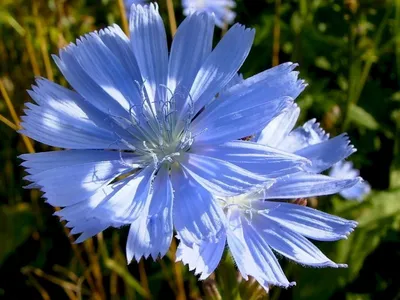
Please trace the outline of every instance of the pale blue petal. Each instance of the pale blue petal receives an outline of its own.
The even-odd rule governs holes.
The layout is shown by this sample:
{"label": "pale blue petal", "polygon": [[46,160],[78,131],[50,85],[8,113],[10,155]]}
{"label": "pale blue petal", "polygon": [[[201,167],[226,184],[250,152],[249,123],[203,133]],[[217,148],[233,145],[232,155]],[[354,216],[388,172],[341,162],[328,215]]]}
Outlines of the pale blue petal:
{"label": "pale blue petal", "polygon": [[236,74],[246,58],[252,45],[254,37],[254,30],[248,29],[236,23],[224,36],[212,52],[207,58],[201,67],[193,83],[190,93],[190,97],[187,99],[185,108],[182,113],[187,114],[189,109],[193,109],[193,116],[216,96],[231,80]]}
{"label": "pale blue petal", "polygon": [[240,216],[238,212],[233,212],[229,219],[228,242],[229,247],[235,261],[243,277],[247,280],[248,275],[253,276],[260,284],[264,289],[268,291],[270,285],[274,285],[284,287],[288,287],[295,284],[288,281],[277,259],[265,240],[261,237],[255,228],[251,225],[249,221]]}
{"label": "pale blue petal", "polygon": [[[123,65],[124,61],[115,56],[120,52],[127,49],[121,49],[118,52],[114,53],[116,47],[124,47],[124,38],[112,27],[107,30],[103,30],[100,34],[96,32],[88,34],[77,40],[76,44],[71,44],[60,51],[59,57],[53,56],[56,63],[64,76],[75,90],[94,106],[105,113],[118,116],[129,118],[129,114],[135,112],[131,108],[136,104],[140,103],[141,95],[140,88],[138,84],[138,71],[132,72],[132,64]],[[108,46],[114,40],[114,47],[110,49]]]}
{"label": "pale blue petal", "polygon": [[342,190],[339,194],[346,199],[350,200],[354,199],[358,201],[362,201],[370,192],[371,190],[371,186],[366,182],[364,181],[359,183],[348,189],[346,189]]}
{"label": "pale blue petal", "polygon": [[323,175],[299,172],[300,173],[287,176],[277,179],[277,182],[264,192],[264,199],[284,199],[303,198],[326,195],[337,193],[344,189],[351,187],[360,182],[361,178],[349,179],[338,179]]}
{"label": "pale blue petal", "polygon": [[[112,119],[120,125],[128,123],[131,128],[133,123],[140,123],[148,139],[157,140],[157,134],[152,131],[146,121],[153,118],[148,103],[144,103],[143,82],[134,56],[132,55],[129,42],[126,37],[116,25],[100,31],[88,34],[77,40],[76,45],[71,44],[60,51],[60,57],[53,56],[56,63],[66,79],[81,96],[92,105],[107,115],[108,119]],[[140,137],[137,130],[130,129],[134,135]],[[125,52],[124,59],[116,57]]]}
{"label": "pale blue petal", "polygon": [[197,11],[204,11],[210,14],[215,16],[215,22],[218,27],[222,28],[228,24],[231,24],[236,16],[236,13],[230,10],[236,6],[236,3],[232,0],[205,0],[201,1],[195,0],[183,0],[182,3],[183,10],[183,14],[187,16]]}
{"label": "pale blue petal", "polygon": [[311,145],[301,149],[295,152],[295,154],[308,158],[312,163],[311,165],[305,167],[304,169],[309,172],[316,173],[322,172],[341,160],[346,158],[356,151],[354,147],[350,142],[348,137],[345,133],[335,137],[317,144]]}
{"label": "pale blue petal", "polygon": [[337,264],[333,262],[328,258],[314,245],[304,237],[272,221],[271,221],[261,226],[256,228],[263,231],[260,233],[265,241],[268,241],[268,245],[276,251],[286,257],[300,264],[315,267],[331,267],[335,268],[342,267],[347,267],[347,265]]}
{"label": "pale blue petal", "polygon": [[246,170],[224,160],[214,158],[209,156],[205,156],[192,153],[186,153],[180,158],[180,162],[183,169],[201,185],[216,196],[232,196],[244,193],[257,186],[258,185],[262,186],[274,182],[274,180],[256,174]]}
{"label": "pale blue petal", "polygon": [[312,208],[291,203],[287,203],[267,201],[254,201],[252,204],[253,209],[262,210],[265,212],[260,213],[260,218],[265,219],[265,227],[267,229],[269,220],[272,220],[287,228],[287,229],[314,240],[325,241],[334,241],[342,239],[346,239],[349,234],[353,231],[357,224],[357,222],[348,220],[332,215],[320,211]]}
{"label": "pale blue petal", "polygon": [[[141,73],[134,52],[133,53],[130,40],[118,25],[115,24],[99,31],[99,35],[104,44],[106,45],[115,56],[116,59],[119,60],[120,64],[125,67],[131,77],[140,85],[143,83]],[[137,104],[141,103],[140,99],[131,99]]]}
{"label": "pale blue petal", "polygon": [[181,111],[183,104],[183,100],[187,98],[197,73],[207,57],[211,53],[214,27],[213,17],[205,13],[200,14],[194,14],[186,18],[178,28],[173,40],[170,53],[169,64],[169,70],[168,87],[180,101],[176,101],[176,110]]}
{"label": "pale blue petal", "polygon": [[307,85],[304,80],[298,79],[299,72],[293,70],[299,65],[291,62],[287,62],[266,70],[244,80],[241,85],[236,85],[228,90],[228,94],[234,94],[239,92],[245,87],[249,87],[252,85],[261,83],[264,88],[264,93],[267,98],[270,99],[278,98],[284,96],[288,96],[294,99],[296,99],[299,95],[305,88]]}
{"label": "pale blue petal", "polygon": [[90,219],[93,218],[107,220],[115,227],[131,223],[139,217],[148,204],[151,194],[153,186],[153,182],[156,170],[153,165],[150,165],[139,172],[105,187],[99,190],[98,193],[85,201],[86,208],[89,208],[86,218]]}
{"label": "pale blue petal", "polygon": [[231,80],[224,88],[220,93],[221,95],[227,91],[234,86],[238,84],[243,82],[244,79],[242,74],[237,73]]}
{"label": "pale blue petal", "polygon": [[127,258],[128,264],[134,257],[138,262],[142,256],[146,258],[150,255],[155,259],[159,256],[163,257],[168,250],[172,239],[173,230],[172,217],[173,189],[169,176],[169,171],[166,167],[162,167],[155,178],[153,192],[145,208],[138,219],[134,220],[131,224],[126,247]]}
{"label": "pale blue petal", "polygon": [[201,147],[197,147],[193,148],[196,154],[211,157],[232,163],[251,172],[271,178],[275,178],[297,172],[302,169],[299,167],[309,163],[309,161],[300,156],[298,156],[269,147],[252,142],[242,141],[233,141],[218,145],[208,145]]}
{"label": "pale blue petal", "polygon": [[183,264],[187,264],[190,271],[195,270],[195,274],[200,275],[199,279],[202,280],[206,279],[216,268],[221,260],[224,250],[226,242],[226,237],[222,236],[217,242],[210,242],[204,241],[199,245],[195,244],[191,247],[187,246],[181,241],[177,249],[176,257],[176,261],[182,261]]}
{"label": "pale blue petal", "polygon": [[101,220],[92,220],[88,221],[78,222],[80,221],[66,223],[66,227],[72,228],[72,229],[69,234],[80,234],[79,238],[75,240],[75,243],[80,243],[91,237],[92,237],[103,231],[109,227],[109,224],[106,223]]}
{"label": "pale blue petal", "polygon": [[39,186],[44,193],[44,196],[51,205],[56,206],[68,206],[84,200],[94,194],[97,190],[111,182],[115,178],[120,175],[133,170],[136,167],[140,167],[140,160],[135,156],[128,154],[121,155],[119,152],[95,151],[72,151],[64,151],[43,153],[26,155],[21,155],[21,159],[28,160],[22,164],[27,167],[30,174],[29,179]]}
{"label": "pale blue petal", "polygon": [[[347,162],[343,160],[343,161],[339,162],[332,167],[329,172],[329,175],[336,178],[356,178],[360,174],[359,170],[355,169],[351,162]],[[370,193],[371,189],[370,185],[364,181],[359,183],[348,189],[342,190],[340,193],[341,196],[349,200],[355,200],[362,201],[366,195]]]}
{"label": "pale blue petal", "polygon": [[[268,146],[278,148],[282,141],[287,137],[290,132],[294,127],[300,114],[300,110],[297,104],[293,103],[288,109],[273,119],[261,132],[257,138],[257,143]],[[279,149],[287,150],[283,148]]]}
{"label": "pale blue petal", "polygon": [[325,131],[321,128],[319,123],[316,123],[316,119],[312,119],[307,122],[302,126],[299,127],[294,130],[280,143],[279,148],[289,152],[293,152],[311,145],[314,145],[320,143],[329,139],[329,134],[325,133]]}
{"label": "pale blue petal", "polygon": [[240,83],[235,85],[210,104],[194,121],[191,125],[191,130],[196,138],[194,143],[222,143],[234,139],[250,136],[262,130],[270,121],[283,112],[285,108],[291,107],[293,101],[301,92],[305,86],[303,81],[297,79],[299,73],[292,70],[297,66],[295,64],[287,63],[276,67],[249,78]]}
{"label": "pale blue petal", "polygon": [[100,128],[90,117],[96,114],[96,108],[83,110],[81,105],[84,100],[76,93],[46,80],[38,80],[37,83],[29,93],[38,105],[27,103],[26,116],[22,117],[22,133],[36,140],[49,145],[57,147],[79,149],[126,149],[126,146],[120,143],[119,138],[111,131],[104,128]]}
{"label": "pale blue petal", "polygon": [[133,169],[142,167],[145,162],[142,157],[127,153],[121,153],[113,151],[93,150],[66,150],[64,151],[56,151],[42,152],[30,154],[25,154],[18,156],[25,161],[20,165],[24,166],[29,174],[35,174],[52,169],[93,162],[110,161],[120,160],[122,164],[128,165]]}
{"label": "pale blue petal", "polygon": [[184,171],[179,169],[173,169],[171,174],[175,197],[173,209],[173,220],[175,228],[180,237],[184,243],[190,246],[194,243],[198,244],[202,241],[218,241],[224,228],[225,216],[220,206],[210,193],[200,185]]}
{"label": "pale blue petal", "polygon": [[151,105],[155,113],[164,105],[167,91],[166,89],[168,72],[168,48],[166,34],[163,21],[158,11],[158,5],[154,3],[144,6],[139,5],[131,7],[130,24],[130,37],[132,48],[140,69],[147,94]]}
{"label": "pale blue petal", "polygon": [[337,163],[333,166],[332,167],[329,172],[329,176],[331,176],[337,178],[355,178],[359,176],[360,176],[360,174],[359,170],[355,169],[352,162],[343,160]]}
{"label": "pale blue petal", "polygon": [[[231,106],[219,109],[215,108],[215,114],[203,119],[200,115],[201,122],[193,124],[193,132],[196,137],[194,141],[194,146],[205,144],[220,144],[229,141],[250,136],[255,132],[259,131],[272,119],[293,103],[293,99],[289,97],[278,98],[268,101],[262,101],[266,98],[260,94],[250,93],[246,95],[237,94],[225,100],[221,98],[215,101],[224,101]],[[254,92],[260,92],[260,90]]]}

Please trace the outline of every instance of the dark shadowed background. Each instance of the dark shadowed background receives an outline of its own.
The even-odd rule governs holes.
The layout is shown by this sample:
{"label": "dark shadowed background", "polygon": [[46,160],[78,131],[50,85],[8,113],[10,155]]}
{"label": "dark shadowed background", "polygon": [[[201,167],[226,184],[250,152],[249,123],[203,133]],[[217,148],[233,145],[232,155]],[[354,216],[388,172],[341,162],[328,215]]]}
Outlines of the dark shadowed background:
{"label": "dark shadowed background", "polygon": [[[352,300],[375,299],[400,299],[400,138],[400,1],[368,0],[311,0],[286,1],[282,0],[237,0],[237,22],[256,28],[256,40],[242,71],[246,77],[266,69],[279,62],[291,61],[298,62],[300,74],[310,85],[296,101],[302,109],[301,122],[316,117],[331,136],[346,131],[358,150],[351,158],[363,177],[371,184],[373,191],[364,202],[347,201],[337,196],[309,200],[309,204],[337,215],[359,221],[359,226],[347,241],[317,244],[333,261],[349,264],[349,269],[318,269],[304,268],[282,258],[281,262],[290,281],[297,281],[297,286],[284,291],[273,287],[268,296],[252,282],[241,281],[228,254],[215,274],[206,282],[199,282],[186,266],[174,263],[174,247],[163,260],[149,260],[127,266],[124,254],[127,230],[110,229],[95,238],[78,245],[73,244],[57,217],[52,216],[54,210],[41,199],[38,191],[23,190],[25,173],[17,156],[27,152],[52,150],[48,147],[22,138],[15,130],[25,102],[30,101],[26,91],[34,81],[35,76],[42,76],[66,85],[49,56],[84,33],[115,23],[121,24],[121,11],[116,0],[0,0],[0,249],[0,299],[131,299],[252,299],[341,299]],[[168,31],[168,17],[166,1],[159,0],[160,9]],[[183,19],[179,0],[174,2],[178,24]],[[221,37],[222,31],[216,29],[216,41]]]}

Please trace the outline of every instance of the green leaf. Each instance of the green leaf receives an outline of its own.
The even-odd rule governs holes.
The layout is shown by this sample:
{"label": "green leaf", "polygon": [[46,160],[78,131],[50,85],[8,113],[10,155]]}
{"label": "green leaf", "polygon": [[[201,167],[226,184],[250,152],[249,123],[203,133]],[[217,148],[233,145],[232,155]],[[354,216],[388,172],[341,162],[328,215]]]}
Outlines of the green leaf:
{"label": "green leaf", "polygon": [[35,228],[35,217],[30,205],[26,203],[22,203],[15,205],[4,205],[0,206],[0,239],[2,244],[0,248],[0,264],[6,259],[8,255],[12,253],[22,244],[30,237]]}
{"label": "green leaf", "polygon": [[372,130],[376,130],[380,127],[378,123],[373,116],[362,108],[356,105],[352,104],[350,107],[349,116],[349,120],[354,123],[358,125]]}
{"label": "green leaf", "polygon": [[400,230],[400,189],[384,192],[376,192],[370,195],[370,197],[361,204],[351,201],[343,201],[338,198],[333,202],[334,208],[333,214],[350,219],[357,220],[359,224],[355,231],[350,235],[348,240],[343,240],[338,242],[320,243],[317,245],[325,254],[335,262],[348,264],[348,269],[313,269],[295,266],[294,270],[295,274],[294,279],[299,283],[294,291],[294,299],[316,299],[320,300],[329,299],[335,291],[343,288],[357,278],[367,256],[371,254],[386,237],[387,232],[391,229]]}

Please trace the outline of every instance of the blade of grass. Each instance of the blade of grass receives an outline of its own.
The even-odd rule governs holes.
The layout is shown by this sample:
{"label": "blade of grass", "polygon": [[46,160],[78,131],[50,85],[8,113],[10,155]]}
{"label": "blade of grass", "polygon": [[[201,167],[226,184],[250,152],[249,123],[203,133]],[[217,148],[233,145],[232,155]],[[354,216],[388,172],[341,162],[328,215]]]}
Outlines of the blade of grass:
{"label": "blade of grass", "polygon": [[96,288],[99,293],[100,294],[102,299],[106,299],[106,297],[103,285],[103,279],[101,269],[99,262],[99,258],[97,254],[96,254],[94,250],[93,239],[89,239],[84,242],[84,246],[88,256],[90,263],[91,267],[90,268],[92,271],[93,277],[95,281]]}
{"label": "blade of grass", "polygon": [[[0,92],[4,100],[13,120],[17,128],[20,129],[20,122],[14,106],[6,90],[2,80],[0,78]],[[28,152],[33,153],[35,152],[32,141],[26,136],[25,135],[21,135],[24,143],[28,151]]]}
{"label": "blade of grass", "polygon": [[172,37],[175,35],[177,28],[177,26],[175,14],[173,2],[172,0],[166,0],[168,13],[168,17],[169,21],[170,29]]}
{"label": "blade of grass", "polygon": [[184,282],[182,274],[182,263],[180,262],[176,262],[176,253],[177,247],[176,240],[177,239],[173,238],[171,244],[170,251],[169,249],[171,259],[174,263],[174,267],[175,279],[177,287],[177,294],[176,299],[181,300],[186,300],[186,295],[184,286]]}
{"label": "blade of grass", "polygon": [[149,296],[148,300],[149,299],[151,298],[150,288],[149,290],[148,280],[147,276],[143,259],[142,258],[139,262],[139,271],[140,281],[142,286],[146,291]]}
{"label": "blade of grass", "polygon": [[108,258],[105,262],[105,266],[111,270],[115,272],[123,279],[125,283],[136,291],[142,296],[146,298],[149,298],[150,296],[146,290],[146,289],[141,286],[140,282],[135,279],[129,272],[126,267],[127,266],[122,266],[115,261],[114,259]]}
{"label": "blade of grass", "polygon": [[0,121],[4,123],[4,124],[8,126],[12,129],[16,131],[18,130],[17,126],[12,122],[2,115],[0,113]]}
{"label": "blade of grass", "polygon": [[125,5],[123,0],[118,0],[118,5],[122,21],[122,27],[126,35],[129,36],[129,30],[128,17],[126,11]]}
{"label": "blade of grass", "polygon": [[25,274],[28,276],[29,283],[30,282],[34,288],[38,291],[41,296],[43,300],[51,300],[51,299],[47,291],[42,287],[38,281],[33,275],[28,273],[29,274]]}
{"label": "blade of grass", "polygon": [[54,81],[54,78],[51,64],[50,57],[48,51],[48,46],[47,41],[44,34],[43,29],[42,21],[39,15],[39,1],[33,1],[33,7],[32,5],[33,14],[34,18],[35,16],[35,25],[37,33],[37,38],[39,42],[41,52],[45,68],[47,78],[51,81]]}
{"label": "blade of grass", "polygon": [[25,44],[27,52],[32,68],[33,72],[35,76],[41,76],[40,69],[39,65],[38,60],[36,57],[34,48],[32,45],[32,40],[31,35],[29,29],[27,29],[26,32],[27,33],[25,37]]}
{"label": "blade of grass", "polygon": [[273,49],[272,66],[277,66],[279,63],[280,40],[280,16],[281,0],[276,0],[275,3],[275,14],[274,18],[273,39]]}

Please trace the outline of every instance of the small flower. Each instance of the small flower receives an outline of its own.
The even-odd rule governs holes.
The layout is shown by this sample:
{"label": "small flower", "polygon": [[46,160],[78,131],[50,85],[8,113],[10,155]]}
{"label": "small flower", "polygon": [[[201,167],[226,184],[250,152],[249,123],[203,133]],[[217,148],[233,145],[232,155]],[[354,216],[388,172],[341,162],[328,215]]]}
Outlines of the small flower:
{"label": "small flower", "polygon": [[236,7],[235,1],[231,0],[182,0],[182,5],[184,9],[183,14],[187,16],[196,11],[204,11],[215,15],[215,22],[218,27],[223,28],[227,24],[232,24],[237,14],[231,10]]}
{"label": "small flower", "polygon": [[200,280],[205,279],[214,271],[222,257],[226,242],[242,277],[247,280],[249,275],[253,277],[268,291],[270,285],[273,285],[286,288],[295,285],[295,282],[289,282],[272,250],[300,264],[313,267],[347,267],[346,265],[334,263],[306,238],[322,241],[336,241],[347,237],[358,223],[333,216],[308,207],[289,203],[271,201],[253,200],[247,196],[230,198],[230,205],[225,205],[227,217],[226,233],[216,242],[205,241],[200,244],[189,246],[181,241],[177,253],[177,259],[188,265],[190,270],[195,270],[195,274],[200,274]]}
{"label": "small flower", "polygon": [[[370,185],[364,181],[357,184],[350,188],[342,190],[339,194],[346,199],[350,200],[354,200],[361,201],[370,193],[371,189]],[[335,164],[329,171],[329,175],[336,178],[355,178],[359,176],[359,170],[355,169],[354,168],[351,162],[342,161]]]}
{"label": "small flower", "polygon": [[304,166],[303,170],[279,177],[272,186],[248,192],[241,195],[230,197],[215,196],[227,217],[225,235],[216,242],[204,241],[200,244],[188,245],[183,239],[179,245],[177,259],[188,265],[191,270],[195,269],[196,274],[201,274],[199,279],[204,279],[215,270],[220,260],[226,243],[227,243],[240,272],[245,279],[252,275],[266,290],[272,285],[283,287],[293,286],[295,282],[289,282],[282,270],[272,250],[300,264],[315,267],[346,267],[346,265],[334,263],[306,238],[322,241],[334,241],[345,238],[353,231],[357,223],[333,216],[305,206],[277,201],[279,199],[289,200],[337,193],[360,182],[360,178],[340,179],[318,174],[356,151],[343,134],[332,139],[312,120],[293,130],[300,112],[296,104],[292,104],[286,111],[275,118],[266,126],[256,138],[257,143],[275,147],[282,150],[290,151],[311,161],[311,165]]}
{"label": "small flower", "polygon": [[[313,118],[302,126],[288,133],[293,127],[299,115],[299,111],[295,104],[288,111],[288,112],[274,119],[262,132],[259,137],[258,142],[266,145],[273,146],[283,150],[307,157],[312,160],[314,160],[313,167],[310,171],[317,173],[324,171],[331,167],[328,175],[334,178],[345,179],[355,179],[359,178],[359,171],[353,168],[353,163],[341,160],[334,164],[332,163],[337,160],[340,155],[344,158],[356,151],[347,141],[346,135],[341,135],[330,140],[328,135]],[[361,201],[370,191],[370,185],[364,181],[360,181],[348,189],[343,189],[338,193],[347,199],[354,199]],[[322,168],[315,169],[322,161],[316,162],[316,159],[312,159],[307,155],[303,155],[308,151],[304,148],[312,145],[316,145],[311,148],[317,149],[327,145],[325,149],[329,149],[329,145],[336,151],[325,151],[326,155],[330,156],[329,160],[324,159],[325,163]],[[290,124],[286,130],[281,130],[277,138],[276,134],[270,134],[275,131],[273,126],[283,128],[284,124]],[[282,121],[287,117],[293,121],[290,122]],[[336,139],[336,146],[332,145]]]}
{"label": "small flower", "polygon": [[38,79],[36,84],[29,93],[36,103],[27,103],[21,132],[42,143],[67,150],[22,155],[32,188],[41,188],[49,205],[65,207],[55,214],[68,222],[72,234],[81,234],[76,242],[80,242],[110,227],[130,226],[127,244],[127,260],[163,256],[169,248],[174,229],[187,245],[218,241],[225,233],[226,216],[214,196],[225,198],[240,195],[258,186],[270,186],[278,177],[297,172],[309,161],[305,158],[251,142],[238,140],[262,129],[265,125],[291,105],[304,88],[304,83],[293,70],[296,65],[287,63],[261,73],[235,84],[236,74],[249,53],[255,32],[237,24],[231,27],[216,47],[212,50],[214,18],[206,13],[195,13],[186,18],[180,26],[168,51],[166,33],[156,4],[145,6],[132,6],[130,20],[130,40],[117,25],[85,35],[59,52],[59,56],[53,56],[56,64],[75,91],[68,89],[44,79]]}

